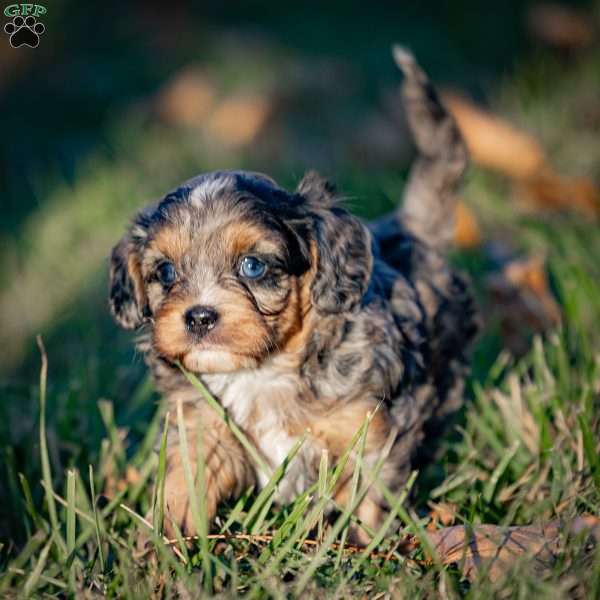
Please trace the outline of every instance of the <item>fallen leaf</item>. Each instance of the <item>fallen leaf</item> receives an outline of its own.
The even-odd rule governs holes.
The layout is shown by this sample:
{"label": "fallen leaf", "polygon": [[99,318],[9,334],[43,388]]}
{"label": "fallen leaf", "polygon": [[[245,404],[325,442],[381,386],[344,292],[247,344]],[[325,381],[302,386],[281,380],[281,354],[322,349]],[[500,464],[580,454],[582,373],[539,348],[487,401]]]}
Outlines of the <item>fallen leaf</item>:
{"label": "fallen leaf", "polygon": [[232,147],[239,147],[247,144],[254,140],[265,124],[271,111],[271,104],[267,98],[256,95],[242,95],[230,97],[226,99],[218,105],[207,121],[207,130],[221,142]]}
{"label": "fallen leaf", "polygon": [[542,572],[550,566],[563,544],[567,536],[587,533],[597,541],[600,536],[600,518],[590,515],[581,515],[568,524],[558,520],[542,525],[502,527],[493,525],[456,526],[444,528],[427,534],[428,541],[440,562],[445,565],[456,563],[461,564],[464,576],[472,580],[481,572],[485,572],[492,581],[500,579],[515,562],[518,557],[525,555],[532,557],[536,567]]}
{"label": "fallen leaf", "polygon": [[557,327],[561,321],[561,311],[550,290],[546,273],[544,259],[540,257],[511,260],[498,272],[491,274],[487,280],[487,287],[492,305],[493,313],[499,318],[503,345],[516,356],[520,356],[529,349],[528,335],[532,333],[542,333]]}
{"label": "fallen leaf", "polygon": [[480,108],[468,100],[454,93],[446,92],[442,94],[444,103],[455,119],[471,155],[472,160],[480,166],[494,170],[516,179],[526,179],[535,175],[547,166],[548,162],[543,147],[533,136],[520,130],[507,121]]}
{"label": "fallen leaf", "polygon": [[472,212],[463,201],[458,201],[455,210],[455,225],[454,240],[457,247],[467,249],[478,247],[482,241],[482,237],[480,229],[476,219]]}
{"label": "fallen leaf", "polygon": [[444,502],[436,503],[429,501],[428,504],[431,510],[430,515],[432,519],[428,526],[428,530],[437,530],[438,523],[447,528],[455,522],[458,513],[456,504],[449,502]]}
{"label": "fallen leaf", "polygon": [[535,137],[517,128],[507,121],[484,110],[459,95],[447,92],[443,96],[444,102],[454,117],[467,145],[473,161],[480,166],[503,174],[514,180],[519,197],[531,208],[545,210],[572,210],[587,218],[596,219],[600,214],[600,193],[597,188],[588,178],[570,178],[559,175],[552,166],[543,147]]}
{"label": "fallen leaf", "polygon": [[171,124],[181,126],[197,126],[201,125],[215,104],[215,89],[212,82],[204,71],[199,67],[190,66],[183,69],[174,75],[165,85],[158,94],[155,105],[155,109],[159,117]]}
{"label": "fallen leaf", "polygon": [[517,188],[521,199],[528,205],[535,209],[572,210],[589,219],[596,219],[600,214],[600,193],[591,181],[585,178],[563,178],[549,169],[527,180],[518,183]]}
{"label": "fallen leaf", "polygon": [[529,32],[532,37],[549,46],[563,50],[576,50],[590,46],[594,41],[595,34],[590,15],[582,11],[563,5],[555,3],[540,3],[532,5],[527,14],[527,24]]}

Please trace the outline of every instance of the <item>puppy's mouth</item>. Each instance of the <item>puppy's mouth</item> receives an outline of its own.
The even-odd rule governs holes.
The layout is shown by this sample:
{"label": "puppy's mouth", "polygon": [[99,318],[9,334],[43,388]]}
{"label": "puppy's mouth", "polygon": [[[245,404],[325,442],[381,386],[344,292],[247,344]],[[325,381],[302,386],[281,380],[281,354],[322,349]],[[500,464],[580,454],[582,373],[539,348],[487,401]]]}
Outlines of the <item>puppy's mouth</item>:
{"label": "puppy's mouth", "polygon": [[254,356],[222,347],[217,345],[203,344],[204,345],[193,346],[179,358],[182,365],[187,369],[193,372],[200,373],[209,373],[230,372],[245,369],[256,368],[259,363],[258,359]]}
{"label": "puppy's mouth", "polygon": [[168,360],[179,362],[185,369],[198,374],[221,373],[233,372],[239,370],[256,368],[260,363],[260,357],[250,352],[249,348],[231,346],[216,332],[211,332],[200,339],[193,335],[188,335],[181,339],[180,344],[169,347],[159,343],[156,348]]}

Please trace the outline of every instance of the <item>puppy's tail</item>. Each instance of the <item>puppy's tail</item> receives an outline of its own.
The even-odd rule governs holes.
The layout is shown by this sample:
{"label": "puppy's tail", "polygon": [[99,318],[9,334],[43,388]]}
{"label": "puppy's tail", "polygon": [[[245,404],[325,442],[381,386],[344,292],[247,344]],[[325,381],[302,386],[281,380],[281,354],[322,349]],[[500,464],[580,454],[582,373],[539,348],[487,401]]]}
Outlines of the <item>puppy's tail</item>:
{"label": "puppy's tail", "polygon": [[405,77],[402,87],[402,95],[408,123],[418,151],[418,156],[411,169],[399,215],[405,229],[431,246],[442,249],[453,240],[455,221],[454,216],[458,191],[468,163],[468,152],[455,122],[441,102],[436,91],[410,52],[401,46],[395,45],[392,50],[395,61]]}

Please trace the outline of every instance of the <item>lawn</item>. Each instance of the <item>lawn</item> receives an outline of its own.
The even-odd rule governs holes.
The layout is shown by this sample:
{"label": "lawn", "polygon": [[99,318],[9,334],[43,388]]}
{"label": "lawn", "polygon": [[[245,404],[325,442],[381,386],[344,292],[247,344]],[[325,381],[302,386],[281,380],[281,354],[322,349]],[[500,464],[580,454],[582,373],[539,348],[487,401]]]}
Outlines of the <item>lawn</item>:
{"label": "lawn", "polygon": [[[386,5],[368,7],[358,2],[287,6],[265,2],[246,8],[166,9],[157,2],[148,7],[118,4],[94,13],[83,3],[62,1],[49,8],[39,49],[1,48],[0,102],[6,143],[0,152],[3,186],[0,269],[0,390],[0,596],[5,597],[198,597],[204,595],[267,597],[600,597],[600,550],[573,525],[600,514],[600,238],[597,219],[577,211],[524,207],[508,178],[474,164],[467,178],[462,200],[477,221],[481,242],[454,250],[452,261],[471,276],[485,319],[474,352],[465,408],[448,426],[439,459],[416,470],[403,497],[389,498],[395,512],[366,549],[347,543],[351,511],[323,515],[340,466],[323,464],[319,482],[289,506],[274,506],[272,495],[281,469],[262,492],[249,491],[238,502],[222,508],[210,535],[197,540],[165,540],[142,520],[149,510],[161,513],[162,460],[155,447],[163,429],[164,408],[128,335],[111,322],[106,300],[108,255],[134,211],[196,173],[217,168],[246,168],[268,172],[290,188],[312,166],[336,182],[352,210],[369,219],[390,209],[401,195],[412,151],[396,112],[399,78],[388,51],[393,40],[411,46],[436,83],[464,91],[539,140],[558,173],[600,182],[600,48],[557,52],[532,42],[523,25],[527,8],[516,0],[495,5],[493,17],[485,4],[464,1],[440,8]],[[550,558],[515,552],[501,569],[484,565],[474,577],[464,573],[464,553],[449,562],[431,555],[427,536],[447,525],[547,526],[558,521],[561,536]],[[549,284],[546,300],[560,307],[560,326],[536,328],[526,314],[514,314],[520,349],[512,354],[489,283],[507,258],[543,257]],[[136,546],[141,533],[150,540],[150,552]],[[362,427],[351,450],[360,457]],[[356,500],[363,493],[357,471]]]}

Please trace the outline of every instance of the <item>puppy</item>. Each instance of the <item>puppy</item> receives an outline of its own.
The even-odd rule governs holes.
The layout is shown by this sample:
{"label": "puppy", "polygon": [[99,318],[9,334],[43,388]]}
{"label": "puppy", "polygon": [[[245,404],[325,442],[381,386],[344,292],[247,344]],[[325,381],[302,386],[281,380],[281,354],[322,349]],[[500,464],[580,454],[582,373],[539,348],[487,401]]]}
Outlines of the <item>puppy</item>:
{"label": "puppy", "polygon": [[[406,481],[415,452],[424,446],[425,432],[462,404],[467,349],[477,327],[472,297],[464,280],[450,268],[442,252],[452,236],[455,194],[469,159],[456,126],[410,53],[396,47],[395,59],[404,74],[403,102],[419,155],[408,180],[402,209],[374,223],[364,224],[339,205],[333,186],[310,171],[292,193],[263,174],[235,171],[200,174],[137,215],[128,232],[113,250],[110,274],[110,305],[117,322],[126,329],[141,329],[139,343],[158,387],[170,403],[171,427],[168,438],[165,531],[172,536],[175,523],[186,535],[194,532],[177,431],[176,404],[182,402],[191,464],[196,468],[197,424],[201,423],[208,515],[214,517],[220,502],[238,496],[251,485],[264,486],[268,479],[231,432],[230,428],[187,380],[178,364],[197,375],[251,442],[271,469],[277,468],[306,430],[309,435],[278,486],[278,500],[286,503],[316,481],[322,450],[327,449],[332,465],[341,457],[369,412],[372,418],[366,435],[363,459],[367,466],[385,460],[378,477],[395,493]],[[388,506],[373,485],[355,512],[358,519],[373,531],[379,526]],[[350,500],[352,465],[350,461],[335,490],[335,502],[343,507]],[[359,529],[358,540],[369,539]]]}

